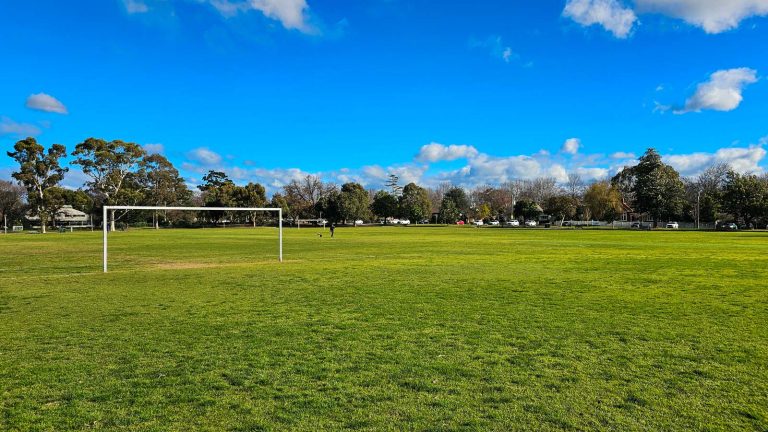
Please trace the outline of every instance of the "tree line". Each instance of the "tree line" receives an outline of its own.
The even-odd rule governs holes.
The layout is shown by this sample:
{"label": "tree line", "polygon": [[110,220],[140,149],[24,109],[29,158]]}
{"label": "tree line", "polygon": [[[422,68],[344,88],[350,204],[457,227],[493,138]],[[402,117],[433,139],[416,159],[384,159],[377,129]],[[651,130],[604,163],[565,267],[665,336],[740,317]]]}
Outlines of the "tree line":
{"label": "tree line", "polygon": [[[17,142],[8,154],[19,166],[11,175],[16,182],[0,180],[0,215],[13,222],[21,221],[26,213],[39,217],[42,230],[50,223],[55,224],[55,215],[65,204],[97,217],[105,205],[199,206],[218,207],[280,207],[288,221],[320,218],[333,222],[388,220],[395,218],[450,224],[460,221],[485,220],[531,219],[546,214],[557,220],[618,220],[624,212],[632,217],[644,217],[655,222],[671,220],[712,222],[727,219],[754,226],[768,224],[768,176],[737,173],[725,164],[715,164],[693,178],[683,177],[653,149],[648,149],[635,166],[625,168],[613,177],[588,183],[576,174],[570,174],[564,183],[548,177],[479,186],[468,190],[446,182],[430,188],[411,183],[401,186],[399,178],[391,173],[384,189],[373,190],[353,181],[338,186],[311,175],[292,180],[268,199],[264,185],[256,183],[238,185],[223,172],[212,170],[205,174],[196,191],[191,190],[172,163],[162,155],[148,153],[136,143],[89,138],[74,147],[71,164],[79,167],[87,179],[80,189],[74,190],[60,187],[68,168],[61,161],[68,153],[63,145],[55,144],[46,149],[32,137]],[[261,213],[223,212],[112,212],[109,217],[112,231],[118,222],[146,223],[154,226],[208,223],[246,223],[255,225],[266,222],[270,216]]]}

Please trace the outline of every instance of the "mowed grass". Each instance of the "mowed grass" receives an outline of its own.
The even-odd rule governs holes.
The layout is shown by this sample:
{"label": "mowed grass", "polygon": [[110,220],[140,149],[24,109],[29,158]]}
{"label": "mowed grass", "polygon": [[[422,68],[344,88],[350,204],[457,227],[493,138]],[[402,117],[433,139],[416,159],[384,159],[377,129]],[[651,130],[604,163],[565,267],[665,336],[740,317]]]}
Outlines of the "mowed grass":
{"label": "mowed grass", "polygon": [[276,262],[276,229],[135,230],[110,234],[110,274],[101,274],[101,232],[0,236],[0,430],[356,430],[768,430],[768,233],[726,233],[382,227],[378,228],[339,228],[335,239],[312,228],[285,230],[285,263]]}

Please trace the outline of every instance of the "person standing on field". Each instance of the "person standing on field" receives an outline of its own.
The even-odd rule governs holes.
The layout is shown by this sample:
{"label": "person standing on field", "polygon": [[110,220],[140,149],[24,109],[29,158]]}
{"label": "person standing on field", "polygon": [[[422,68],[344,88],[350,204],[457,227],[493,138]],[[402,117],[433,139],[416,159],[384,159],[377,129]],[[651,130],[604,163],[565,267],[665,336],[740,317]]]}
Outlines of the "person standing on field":
{"label": "person standing on field", "polygon": [[335,227],[335,223],[331,223],[330,228],[330,233],[332,239],[334,236]]}

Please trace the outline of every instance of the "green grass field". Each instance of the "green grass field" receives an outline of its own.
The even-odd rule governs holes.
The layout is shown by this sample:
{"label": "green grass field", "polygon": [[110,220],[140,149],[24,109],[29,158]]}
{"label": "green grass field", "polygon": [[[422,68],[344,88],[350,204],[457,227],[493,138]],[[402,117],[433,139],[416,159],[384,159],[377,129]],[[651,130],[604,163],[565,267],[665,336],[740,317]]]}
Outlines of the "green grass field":
{"label": "green grass field", "polygon": [[284,264],[276,261],[276,229],[137,230],[110,234],[110,274],[101,274],[101,232],[0,236],[0,430],[344,430],[724,430],[768,430],[768,233],[631,232],[627,231],[381,227],[338,229],[335,239],[317,236],[319,229],[286,230]]}

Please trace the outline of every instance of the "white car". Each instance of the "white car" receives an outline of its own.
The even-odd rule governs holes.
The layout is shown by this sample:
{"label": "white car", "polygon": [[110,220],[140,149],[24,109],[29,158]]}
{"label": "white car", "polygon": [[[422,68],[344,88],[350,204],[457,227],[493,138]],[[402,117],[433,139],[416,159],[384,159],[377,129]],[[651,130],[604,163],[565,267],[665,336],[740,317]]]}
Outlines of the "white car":
{"label": "white car", "polygon": [[410,220],[406,219],[401,219],[403,220],[399,220],[397,223],[401,225],[410,225]]}
{"label": "white car", "polygon": [[493,220],[491,221],[489,221],[489,225],[496,226],[498,226],[500,224],[499,221]]}
{"label": "white car", "polygon": [[666,224],[666,228],[671,229],[679,229],[679,224],[676,222],[669,222]]}
{"label": "white car", "polygon": [[520,225],[519,221],[514,219],[509,221],[506,224],[509,226],[515,227],[519,227]]}
{"label": "white car", "polygon": [[363,225],[365,221],[357,219],[359,220],[355,220],[354,223],[355,226]]}
{"label": "white car", "polygon": [[537,225],[536,221],[532,220],[529,220],[525,222],[525,226],[528,227],[536,227]]}
{"label": "white car", "polygon": [[482,220],[476,220],[472,223],[477,226],[482,226],[484,224]]}
{"label": "white car", "polygon": [[391,219],[390,223],[396,225],[400,223],[400,220],[398,219]]}

